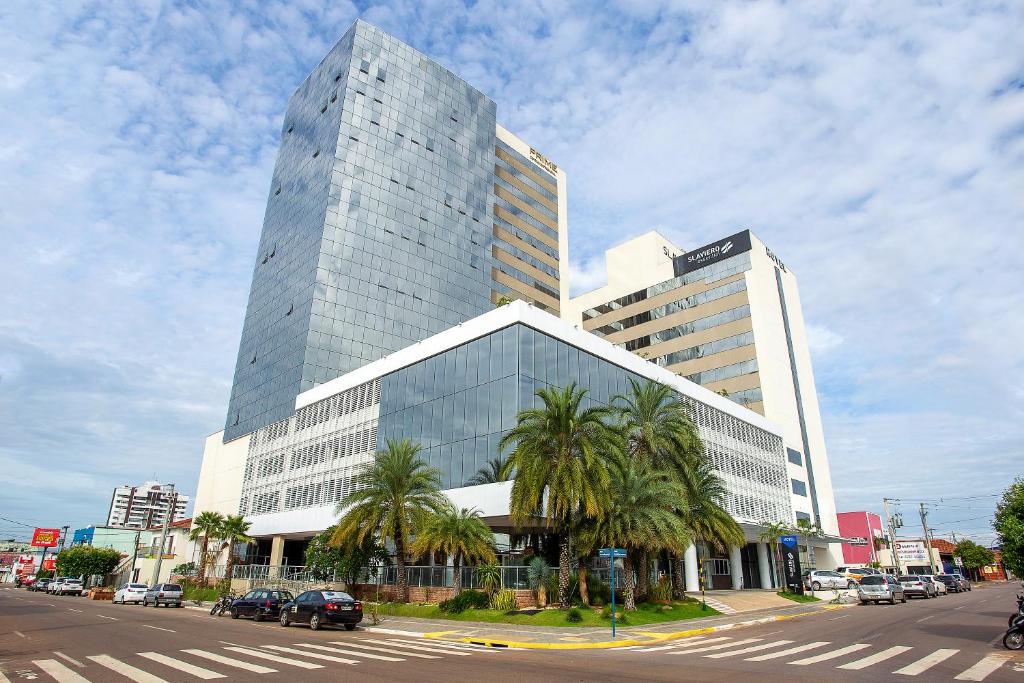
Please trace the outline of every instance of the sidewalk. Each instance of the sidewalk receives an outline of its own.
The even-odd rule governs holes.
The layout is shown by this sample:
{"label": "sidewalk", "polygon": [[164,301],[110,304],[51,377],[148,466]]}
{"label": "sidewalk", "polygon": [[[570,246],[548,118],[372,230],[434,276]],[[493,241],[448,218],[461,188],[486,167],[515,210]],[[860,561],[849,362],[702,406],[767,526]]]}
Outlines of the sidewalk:
{"label": "sidewalk", "polygon": [[363,626],[369,631],[393,632],[399,631],[408,635],[418,634],[425,638],[503,647],[535,649],[600,649],[647,645],[690,636],[755,624],[815,615],[843,607],[822,602],[810,604],[797,604],[730,615],[717,615],[711,617],[620,628],[612,640],[610,627],[593,628],[555,627],[468,622],[385,616],[379,626],[375,627],[364,621]]}

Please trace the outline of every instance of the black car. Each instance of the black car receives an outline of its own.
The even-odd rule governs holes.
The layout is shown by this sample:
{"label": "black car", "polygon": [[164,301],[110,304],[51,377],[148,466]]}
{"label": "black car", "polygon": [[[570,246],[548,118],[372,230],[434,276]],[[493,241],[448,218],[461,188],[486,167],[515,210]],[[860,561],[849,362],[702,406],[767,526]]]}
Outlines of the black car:
{"label": "black car", "polygon": [[940,574],[935,576],[936,580],[942,582],[946,587],[948,592],[954,593],[958,593],[962,591],[961,583],[952,575],[948,574]]}
{"label": "black car", "polygon": [[265,617],[274,618],[279,614],[283,605],[293,600],[293,595],[289,591],[266,589],[257,589],[250,591],[240,598],[233,601],[230,608],[231,618],[251,617],[256,621],[260,621]]}
{"label": "black car", "polygon": [[308,623],[312,630],[318,630],[321,626],[343,624],[347,630],[353,630],[363,617],[363,604],[342,591],[308,591],[299,595],[295,600],[284,605],[280,612],[280,624],[286,627],[293,623]]}

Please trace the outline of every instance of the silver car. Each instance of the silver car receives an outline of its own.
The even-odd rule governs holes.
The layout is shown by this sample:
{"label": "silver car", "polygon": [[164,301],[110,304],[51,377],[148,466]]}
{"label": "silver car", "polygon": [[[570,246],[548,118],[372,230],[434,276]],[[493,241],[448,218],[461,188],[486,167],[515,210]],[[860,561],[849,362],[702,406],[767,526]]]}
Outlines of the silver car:
{"label": "silver car", "polygon": [[926,599],[934,597],[937,597],[936,589],[933,583],[927,580],[921,575],[912,575],[899,575],[899,580],[908,596],[918,596]]}
{"label": "silver car", "polygon": [[907,602],[906,594],[900,582],[891,575],[880,574],[876,575],[864,576],[858,585],[857,594],[862,605],[866,605],[870,602],[877,604],[882,601],[887,601],[894,605],[898,599],[902,604]]}
{"label": "silver car", "polygon": [[856,582],[834,571],[824,570],[807,570],[804,576],[804,583],[806,587],[814,591],[825,589],[840,589],[853,588],[856,586]]}
{"label": "silver car", "polygon": [[165,583],[161,584],[157,584],[147,590],[143,598],[142,603],[144,607],[152,604],[158,608],[161,604],[168,606],[182,607],[183,590],[179,584]]}

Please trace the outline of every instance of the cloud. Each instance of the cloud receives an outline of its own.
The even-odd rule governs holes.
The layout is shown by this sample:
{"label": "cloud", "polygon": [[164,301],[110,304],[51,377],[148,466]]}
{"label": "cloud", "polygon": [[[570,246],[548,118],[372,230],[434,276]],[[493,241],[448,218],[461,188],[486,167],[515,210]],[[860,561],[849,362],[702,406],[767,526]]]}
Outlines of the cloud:
{"label": "cloud", "polygon": [[[926,461],[913,481],[933,495],[976,461],[996,477],[973,472],[954,487],[961,493],[991,494],[1022,460],[1009,442],[991,442],[974,430],[1009,433],[1024,417],[1024,318],[1018,255],[1024,250],[1024,94],[1018,44],[1024,25],[1022,6],[901,5],[748,3],[511,3],[483,0],[470,6],[442,1],[388,3],[364,8],[363,16],[440,61],[497,101],[499,121],[568,170],[572,290],[601,285],[604,249],[654,227],[681,246],[694,246],[750,226],[799,277],[840,508],[873,504],[860,494],[864,467],[883,452],[895,462]],[[151,477],[195,481],[203,436],[221,427],[286,98],[359,14],[351,3],[266,2],[258,7],[190,4],[4,5],[0,10],[0,127],[0,229],[5,257],[0,274],[0,422],[4,430],[0,468],[44,461],[83,486],[50,494],[52,514],[75,525],[98,521],[114,484]],[[30,484],[3,503],[4,516],[33,511],[47,481],[21,468]],[[899,425],[913,425],[912,438],[900,436]],[[915,487],[893,483],[909,499]]]}

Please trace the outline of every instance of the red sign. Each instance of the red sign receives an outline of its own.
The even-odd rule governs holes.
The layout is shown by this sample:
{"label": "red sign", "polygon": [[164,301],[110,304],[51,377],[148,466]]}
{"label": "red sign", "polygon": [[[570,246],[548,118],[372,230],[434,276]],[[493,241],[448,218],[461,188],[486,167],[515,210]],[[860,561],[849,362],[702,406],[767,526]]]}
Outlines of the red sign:
{"label": "red sign", "polygon": [[54,529],[36,528],[32,538],[31,545],[37,547],[54,547],[58,545],[60,530]]}
{"label": "red sign", "polygon": [[55,571],[55,567],[56,559],[45,559],[43,563],[42,569],[44,570]]}

